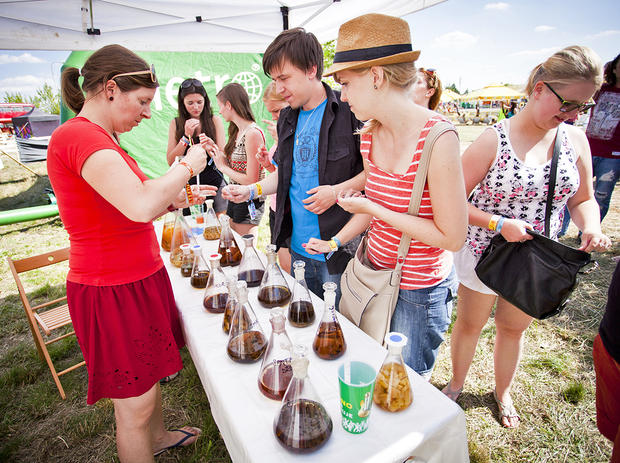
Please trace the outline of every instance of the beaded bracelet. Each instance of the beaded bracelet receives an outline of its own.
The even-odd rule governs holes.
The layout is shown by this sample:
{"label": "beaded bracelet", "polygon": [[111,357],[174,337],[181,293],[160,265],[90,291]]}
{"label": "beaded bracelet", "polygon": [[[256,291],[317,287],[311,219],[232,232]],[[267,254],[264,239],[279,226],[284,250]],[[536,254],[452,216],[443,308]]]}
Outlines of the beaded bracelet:
{"label": "beaded bracelet", "polygon": [[182,160],[183,161],[179,161],[179,164],[187,168],[187,169],[190,174],[190,178],[194,176],[194,172],[192,168],[187,162]]}
{"label": "beaded bracelet", "polygon": [[184,135],[179,141],[182,143],[186,146],[190,145],[190,140]]}
{"label": "beaded bracelet", "polygon": [[192,187],[188,184],[186,184],[185,189],[187,197],[188,208],[191,203],[192,203],[193,199],[193,194],[191,188]]}

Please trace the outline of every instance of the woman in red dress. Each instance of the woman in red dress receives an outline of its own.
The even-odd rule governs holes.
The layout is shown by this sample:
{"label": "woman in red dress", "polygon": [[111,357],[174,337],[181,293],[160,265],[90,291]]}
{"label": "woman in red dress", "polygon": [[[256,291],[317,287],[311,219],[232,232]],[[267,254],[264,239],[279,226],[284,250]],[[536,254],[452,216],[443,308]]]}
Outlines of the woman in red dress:
{"label": "woman in red dress", "polygon": [[87,403],[92,404],[104,397],[112,399],[115,411],[118,455],[122,462],[153,462],[153,456],[171,447],[190,444],[196,441],[201,431],[191,427],[168,431],[164,428],[159,380],[178,371],[182,366],[179,349],[185,345],[170,282],[159,253],[159,247],[151,221],[167,211],[202,201],[216,189],[209,186],[195,187],[188,199],[183,187],[192,176],[203,170],[206,164],[206,154],[199,145],[191,148],[183,161],[160,178],[149,179],[118,143],[118,134],[129,131],[151,115],[150,106],[158,84],[153,67],[132,52],[118,45],[109,45],[95,52],[80,69],[71,67],[64,70],[62,76],[62,94],[65,102],[78,116],[63,124],[52,134],[48,150],[48,174],[57,197],[61,219],[69,235],[71,246],[67,287],[68,304],[77,337],[86,362],[89,379]]}

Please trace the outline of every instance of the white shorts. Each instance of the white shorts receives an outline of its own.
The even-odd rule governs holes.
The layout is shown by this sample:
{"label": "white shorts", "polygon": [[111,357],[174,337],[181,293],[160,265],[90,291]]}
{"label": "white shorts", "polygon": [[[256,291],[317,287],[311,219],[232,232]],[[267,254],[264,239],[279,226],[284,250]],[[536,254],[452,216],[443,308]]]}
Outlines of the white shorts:
{"label": "white shorts", "polygon": [[475,267],[478,262],[478,258],[474,255],[466,244],[461,249],[453,254],[456,272],[459,283],[474,291],[484,294],[493,295],[498,295],[489,288],[480,280],[475,272]]}

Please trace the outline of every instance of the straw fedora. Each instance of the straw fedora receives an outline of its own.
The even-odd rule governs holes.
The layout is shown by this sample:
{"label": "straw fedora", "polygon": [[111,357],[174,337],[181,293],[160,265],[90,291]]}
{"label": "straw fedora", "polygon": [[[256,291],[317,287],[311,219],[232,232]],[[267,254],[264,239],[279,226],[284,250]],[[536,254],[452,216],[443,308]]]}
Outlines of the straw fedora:
{"label": "straw fedora", "polygon": [[379,65],[413,62],[420,56],[420,50],[412,51],[411,36],[408,23],[404,19],[386,15],[373,13],[360,16],[345,23],[339,28],[335,55],[333,63],[324,74],[325,77],[346,69],[355,69]]}

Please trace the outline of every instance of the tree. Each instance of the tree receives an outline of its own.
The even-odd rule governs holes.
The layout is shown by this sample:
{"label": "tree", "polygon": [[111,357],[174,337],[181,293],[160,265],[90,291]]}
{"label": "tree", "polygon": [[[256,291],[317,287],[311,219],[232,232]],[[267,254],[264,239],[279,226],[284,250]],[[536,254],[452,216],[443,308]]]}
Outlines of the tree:
{"label": "tree", "polygon": [[17,92],[14,93],[10,92],[5,92],[3,99],[4,104],[5,103],[25,103],[27,102],[23,95],[21,93]]}
{"label": "tree", "polygon": [[455,84],[456,83],[452,83],[452,84],[444,88],[451,90],[460,95],[461,93],[457,88]]}
{"label": "tree", "polygon": [[45,82],[42,88],[37,89],[36,96],[32,99],[32,103],[37,107],[49,113],[54,114],[60,114],[60,92],[56,91],[48,84]]}
{"label": "tree", "polygon": [[[324,71],[333,64],[333,61],[335,53],[335,40],[330,40],[322,45],[324,57],[324,61],[323,66]],[[322,79],[333,88],[339,89],[339,85],[334,81],[332,77]]]}

